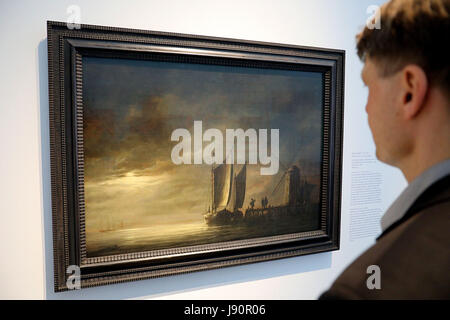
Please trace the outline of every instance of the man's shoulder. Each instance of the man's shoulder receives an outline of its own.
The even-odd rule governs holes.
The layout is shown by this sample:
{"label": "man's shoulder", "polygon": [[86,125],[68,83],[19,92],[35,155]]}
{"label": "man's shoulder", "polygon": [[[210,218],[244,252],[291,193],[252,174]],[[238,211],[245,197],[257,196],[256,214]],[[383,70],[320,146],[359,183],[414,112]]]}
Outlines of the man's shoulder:
{"label": "man's shoulder", "polygon": [[[450,240],[450,205],[449,186],[442,188],[442,181],[423,193],[414,205],[406,219],[387,232],[368,250],[357,259],[342,273],[329,290],[321,298],[379,299],[412,298],[450,298],[450,289],[448,285],[450,281],[450,254],[448,247]],[[366,269],[372,265],[379,267],[381,284],[381,289],[368,289],[366,282],[369,276]]]}
{"label": "man's shoulder", "polygon": [[378,239],[382,238],[395,229],[413,216],[425,209],[450,201],[450,174],[445,175],[447,176],[442,177],[431,185],[421,194],[417,198],[412,205],[403,216],[403,217],[391,225],[382,233]]}

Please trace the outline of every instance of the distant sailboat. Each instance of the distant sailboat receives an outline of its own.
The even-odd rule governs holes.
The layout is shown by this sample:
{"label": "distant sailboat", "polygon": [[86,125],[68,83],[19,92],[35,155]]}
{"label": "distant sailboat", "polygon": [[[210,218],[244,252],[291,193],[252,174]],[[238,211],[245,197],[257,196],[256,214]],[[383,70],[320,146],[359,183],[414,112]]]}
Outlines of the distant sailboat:
{"label": "distant sailboat", "polygon": [[97,231],[102,232],[106,232],[115,231],[120,229],[124,229],[124,224],[122,219],[120,223],[121,224],[114,223],[112,217],[109,215],[104,218],[101,228]]}
{"label": "distant sailboat", "polygon": [[110,215],[108,215],[103,219],[102,223],[103,221],[101,228],[100,227],[99,232],[104,232],[113,231],[114,229],[112,219]]}

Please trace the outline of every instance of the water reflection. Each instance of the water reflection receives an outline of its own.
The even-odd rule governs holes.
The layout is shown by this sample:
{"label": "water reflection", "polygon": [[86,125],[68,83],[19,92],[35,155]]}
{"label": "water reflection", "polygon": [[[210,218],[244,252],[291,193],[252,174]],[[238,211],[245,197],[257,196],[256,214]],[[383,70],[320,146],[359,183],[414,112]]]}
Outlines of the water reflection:
{"label": "water reflection", "polygon": [[201,220],[194,222],[163,226],[160,225],[142,228],[133,228],[104,232],[98,232],[89,234],[87,238],[87,256],[91,257],[118,254],[173,248],[220,242],[246,239],[307,231],[316,229],[318,226],[318,219],[309,220],[301,219],[286,219],[275,223],[270,223],[254,225],[238,224],[240,225],[228,225],[208,226]]}

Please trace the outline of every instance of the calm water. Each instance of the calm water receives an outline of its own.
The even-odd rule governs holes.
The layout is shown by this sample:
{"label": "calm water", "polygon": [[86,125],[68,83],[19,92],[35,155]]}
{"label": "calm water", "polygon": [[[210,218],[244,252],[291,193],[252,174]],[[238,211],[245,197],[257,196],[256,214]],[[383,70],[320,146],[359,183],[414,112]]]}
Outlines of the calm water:
{"label": "calm water", "polygon": [[243,224],[233,225],[213,226],[209,226],[202,220],[195,222],[186,224],[163,226],[160,225],[151,227],[132,229],[124,229],[120,230],[89,234],[87,240],[87,256],[90,257],[164,249],[220,242],[286,234],[307,231],[317,229],[319,224],[318,218],[311,218],[303,217],[301,218],[287,218],[280,221],[268,223],[261,223],[251,226]]}

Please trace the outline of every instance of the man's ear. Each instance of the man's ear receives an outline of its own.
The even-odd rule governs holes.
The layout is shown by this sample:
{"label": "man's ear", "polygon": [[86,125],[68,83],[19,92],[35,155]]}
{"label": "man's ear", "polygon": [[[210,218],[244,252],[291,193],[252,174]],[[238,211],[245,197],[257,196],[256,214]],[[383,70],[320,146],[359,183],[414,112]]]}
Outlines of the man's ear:
{"label": "man's ear", "polygon": [[416,65],[411,64],[404,67],[401,72],[402,100],[402,108],[403,114],[406,119],[411,119],[417,116],[422,110],[425,104],[428,87],[428,82],[427,77],[423,69]]}

